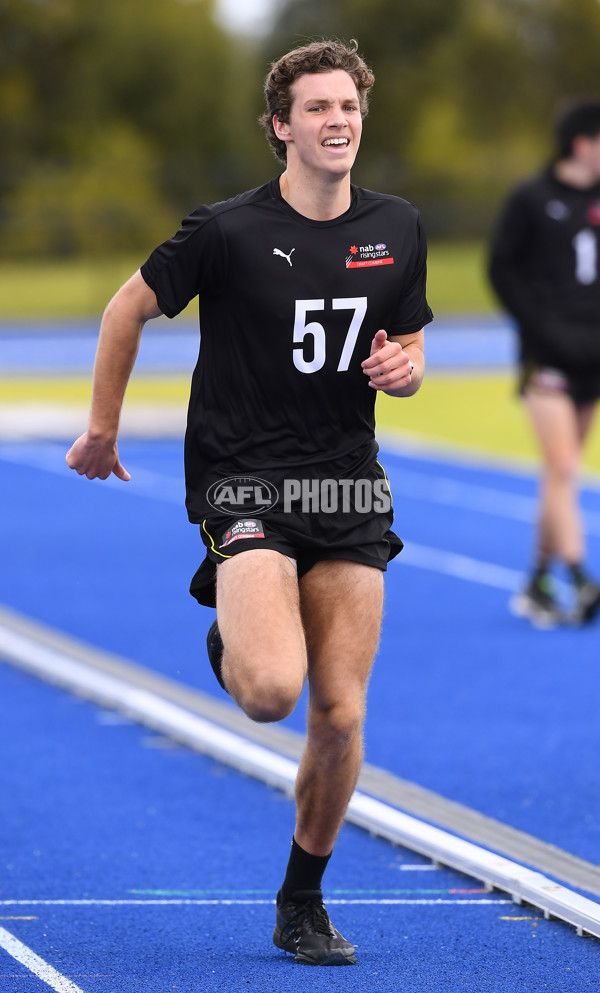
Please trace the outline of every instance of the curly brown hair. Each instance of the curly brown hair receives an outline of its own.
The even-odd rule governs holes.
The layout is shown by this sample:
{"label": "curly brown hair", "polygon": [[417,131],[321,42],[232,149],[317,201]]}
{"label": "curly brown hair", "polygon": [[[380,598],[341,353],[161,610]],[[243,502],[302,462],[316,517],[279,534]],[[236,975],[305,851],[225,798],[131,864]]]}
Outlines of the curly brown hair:
{"label": "curly brown hair", "polygon": [[271,69],[266,78],[264,87],[267,109],[259,118],[259,122],[265,129],[268,142],[277,157],[285,164],[287,155],[287,144],[276,136],[273,125],[273,118],[275,114],[281,122],[288,123],[292,102],[291,85],[302,75],[310,73],[324,73],[342,69],[352,77],[357,89],[361,114],[363,118],[367,115],[369,92],[374,82],[374,74],[357,52],[357,43],[353,38],[348,45],[335,40],[315,41],[292,50],[271,65]]}

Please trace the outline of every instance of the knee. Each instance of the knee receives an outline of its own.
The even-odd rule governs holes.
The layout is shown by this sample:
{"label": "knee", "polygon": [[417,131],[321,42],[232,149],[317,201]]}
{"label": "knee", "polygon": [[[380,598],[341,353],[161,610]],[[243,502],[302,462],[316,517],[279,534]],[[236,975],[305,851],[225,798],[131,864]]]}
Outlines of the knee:
{"label": "knee", "polygon": [[345,701],[323,709],[317,708],[312,709],[308,724],[309,735],[316,746],[324,752],[336,756],[342,755],[345,751],[353,745],[357,738],[361,739],[364,720],[365,710],[363,701],[357,702]]}
{"label": "knee", "polygon": [[294,680],[286,680],[276,676],[261,675],[239,684],[233,691],[237,703],[251,720],[261,723],[279,722],[289,716],[295,708],[302,690],[302,682]]}
{"label": "knee", "polygon": [[561,455],[549,460],[546,470],[549,482],[561,486],[571,485],[575,478],[578,471],[579,461],[577,457],[565,452]]}

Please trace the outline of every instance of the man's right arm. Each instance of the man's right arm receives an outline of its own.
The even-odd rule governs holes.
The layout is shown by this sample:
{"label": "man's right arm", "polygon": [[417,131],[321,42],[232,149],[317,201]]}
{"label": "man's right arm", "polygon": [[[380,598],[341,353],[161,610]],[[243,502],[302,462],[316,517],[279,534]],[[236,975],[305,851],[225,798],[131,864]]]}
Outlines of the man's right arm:
{"label": "man's right arm", "polygon": [[96,478],[105,479],[112,473],[124,480],[131,478],[119,461],[117,442],[118,427],[125,390],[137,356],[142,330],[147,320],[160,316],[161,312],[154,292],[146,283],[138,270],[120,289],[108,305],[102,320],[94,367],[91,408],[88,429],[74,444],[66,455],[67,466],[90,479]]}

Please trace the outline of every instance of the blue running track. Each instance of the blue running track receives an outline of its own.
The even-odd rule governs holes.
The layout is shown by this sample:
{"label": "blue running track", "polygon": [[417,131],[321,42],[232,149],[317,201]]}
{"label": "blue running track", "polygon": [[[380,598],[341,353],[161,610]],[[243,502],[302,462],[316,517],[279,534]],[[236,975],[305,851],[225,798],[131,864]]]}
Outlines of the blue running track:
{"label": "blue running track", "polygon": [[[357,967],[308,971],[272,946],[273,900],[286,861],[293,823],[293,805],[283,795],[89,703],[0,664],[0,753],[3,775],[0,797],[0,993],[164,993],[169,990],[335,990],[421,993],[597,990],[600,972],[600,943],[482,889],[478,883],[346,825],[326,876],[326,899],[335,924],[359,946]],[[523,580],[532,542],[536,485],[533,473],[384,448],[382,456],[395,494],[396,528],[407,548],[388,570],[385,625],[368,697],[367,761],[599,865],[600,621],[585,628],[540,632],[511,616],[507,601]],[[68,442],[0,444],[0,605],[225,700],[205,660],[204,638],[213,613],[196,605],[186,588],[203,552],[196,529],[184,517],[181,443],[123,440],[120,453],[133,478],[129,484],[80,480],[63,463]],[[93,360],[97,326],[26,328],[0,328],[0,369],[5,376],[88,374]],[[513,360],[514,339],[501,319],[453,323],[438,321],[428,335],[429,369],[505,369]],[[140,373],[188,372],[195,360],[198,333],[158,321],[142,343],[137,369]],[[583,493],[591,570],[600,575],[600,488],[589,485]],[[303,731],[303,706],[285,723]]]}
{"label": "blue running track", "polygon": [[[84,993],[226,990],[380,989],[384,991],[525,990],[577,991],[597,988],[600,944],[482,890],[476,883],[346,826],[327,874],[327,898],[335,924],[358,944],[359,963],[353,969],[308,971],[270,946],[274,897],[286,859],[293,822],[293,806],[282,795],[3,665],[0,670],[0,705],[4,783],[0,827],[0,991],[34,993],[51,987],[2,947],[2,934],[12,936]],[[597,864],[600,848],[597,808],[600,689],[598,677],[598,625],[540,633],[510,615],[506,601],[522,580],[532,536],[535,479],[524,473],[389,451],[382,452],[395,497],[397,529],[408,547],[387,573],[387,614],[369,697],[367,760]],[[204,636],[213,613],[197,606],[185,590],[202,553],[199,536],[185,518],[180,443],[123,441],[120,455],[134,477],[129,484],[81,480],[65,468],[65,444],[1,445],[0,452],[2,528],[0,604],[224,699],[204,659]],[[592,567],[600,573],[600,493],[590,487],[584,495]],[[288,725],[301,731],[304,711],[300,706]]]}
{"label": "blue running track", "polygon": [[[600,826],[596,814],[600,772],[593,758],[600,743],[599,624],[541,633],[509,615],[509,595],[521,584],[531,542],[535,481],[529,476],[384,452],[383,458],[395,496],[396,528],[408,546],[387,573],[387,607],[381,649],[370,688],[367,730],[367,760],[595,862],[600,851]],[[133,475],[131,483],[86,481],[65,469],[63,444],[0,446],[4,511],[3,560],[12,565],[0,574],[0,602],[62,630],[208,692],[221,693],[205,661],[204,634],[214,615],[187,595],[188,582],[204,552],[197,531],[185,518],[180,444],[168,442],[122,443],[122,459]],[[586,491],[591,569],[600,573],[600,492]],[[302,731],[304,714],[300,707],[288,724]]]}
{"label": "blue running track", "polygon": [[[31,950],[63,979],[86,993],[153,993],[225,990],[291,991],[318,990],[445,991],[596,990],[600,950],[596,941],[578,938],[574,930],[481,889],[477,884],[348,826],[343,830],[327,879],[328,906],[338,927],[357,943],[358,966],[340,971],[299,966],[269,943],[274,917],[273,899],[287,855],[293,814],[292,804],[280,794],[62,692],[0,666],[0,699],[4,760],[0,929]],[[47,991],[51,987],[43,966],[38,978],[0,947],[0,990],[4,993]]]}

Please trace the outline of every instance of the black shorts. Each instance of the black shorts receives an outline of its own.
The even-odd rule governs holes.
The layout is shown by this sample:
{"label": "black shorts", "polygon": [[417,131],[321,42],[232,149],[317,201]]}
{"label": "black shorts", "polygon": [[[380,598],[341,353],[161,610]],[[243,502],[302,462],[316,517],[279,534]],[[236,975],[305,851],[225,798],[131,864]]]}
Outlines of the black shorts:
{"label": "black shorts", "polygon": [[342,559],[386,570],[388,562],[402,550],[403,543],[391,529],[393,514],[390,490],[384,470],[378,462],[374,463],[360,478],[333,478],[321,470],[307,479],[295,481],[288,491],[279,493],[277,503],[260,513],[236,514],[212,513],[200,524],[200,534],[206,548],[206,557],[191,581],[190,592],[203,606],[216,606],[216,569],[218,564],[246,550],[260,548],[275,550],[296,561],[299,579],[319,561]]}
{"label": "black shorts", "polygon": [[551,394],[563,394],[569,396],[577,407],[595,403],[600,397],[600,374],[596,373],[585,375],[578,373],[566,372],[534,362],[526,362],[521,366],[518,386],[518,390],[521,397],[530,390]]}

